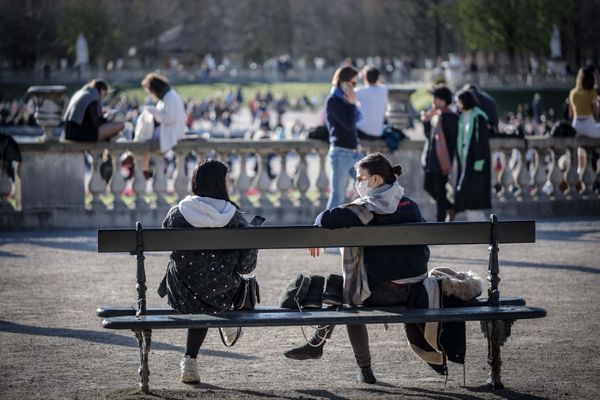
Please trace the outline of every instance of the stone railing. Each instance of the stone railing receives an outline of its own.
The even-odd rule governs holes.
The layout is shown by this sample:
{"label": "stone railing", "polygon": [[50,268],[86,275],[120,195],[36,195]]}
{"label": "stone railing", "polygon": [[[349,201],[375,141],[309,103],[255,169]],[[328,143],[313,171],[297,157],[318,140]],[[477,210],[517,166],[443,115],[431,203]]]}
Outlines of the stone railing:
{"label": "stone railing", "polygon": [[[207,158],[218,159],[230,165],[229,186],[232,198],[246,213],[264,215],[271,224],[311,223],[325,205],[328,195],[327,143],[318,141],[185,140],[176,145],[174,162],[168,163],[153,145],[138,143],[22,143],[23,162],[16,169],[16,197],[11,204],[6,200],[11,187],[4,171],[0,181],[0,225],[3,229],[20,228],[133,227],[136,220],[142,220],[146,226],[159,226],[168,208],[190,192],[193,161]],[[501,217],[538,217],[599,214],[600,200],[593,184],[600,178],[591,164],[592,152],[600,148],[600,140],[581,138],[560,139],[531,137],[527,139],[495,139],[491,141],[492,152],[493,208]],[[404,141],[396,152],[389,154],[383,142],[375,142],[364,147],[365,152],[380,151],[388,154],[392,161],[402,164],[406,172],[400,179],[400,184],[405,187],[407,195],[419,203],[426,217],[431,220],[434,214],[434,205],[423,189],[423,171],[420,164],[423,142]],[[136,167],[130,180],[123,175],[120,159],[126,151],[134,157]],[[154,177],[147,181],[141,167],[144,152],[152,152],[154,163]],[[578,155],[587,154],[588,163],[579,169]],[[92,163],[91,169],[85,166],[86,151],[91,155]]]}

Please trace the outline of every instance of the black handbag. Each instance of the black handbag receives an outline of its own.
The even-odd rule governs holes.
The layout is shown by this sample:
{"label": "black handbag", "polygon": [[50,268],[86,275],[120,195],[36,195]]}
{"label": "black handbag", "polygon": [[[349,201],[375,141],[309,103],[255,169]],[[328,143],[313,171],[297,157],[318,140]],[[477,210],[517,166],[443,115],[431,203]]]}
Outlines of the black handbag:
{"label": "black handbag", "polygon": [[253,310],[258,302],[260,304],[260,292],[259,285],[257,281],[255,276],[247,278],[243,278],[239,289],[232,302],[232,308],[236,310]]}
{"label": "black handbag", "polygon": [[[235,310],[253,310],[258,303],[260,303],[260,291],[258,282],[255,276],[247,278],[242,278],[241,284],[239,289],[232,301],[231,308]],[[226,339],[225,335],[223,332],[222,328],[219,328],[219,333],[223,344],[227,347],[231,347],[235,345],[242,333],[242,328],[238,326],[236,336],[232,339]]]}
{"label": "black handbag", "polygon": [[311,280],[310,275],[299,273],[296,278],[289,282],[288,284],[282,292],[279,298],[279,307],[283,308],[298,309],[300,308],[300,304],[305,298],[309,291]]}

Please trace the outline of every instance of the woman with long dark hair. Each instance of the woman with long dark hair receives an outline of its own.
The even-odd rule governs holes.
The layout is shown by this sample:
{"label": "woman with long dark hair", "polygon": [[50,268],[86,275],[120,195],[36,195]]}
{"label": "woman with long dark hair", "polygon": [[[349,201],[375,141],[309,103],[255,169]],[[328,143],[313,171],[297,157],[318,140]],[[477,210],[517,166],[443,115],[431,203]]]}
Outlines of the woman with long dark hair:
{"label": "woman with long dark hair", "polygon": [[[200,313],[217,313],[229,309],[234,297],[238,291],[242,282],[241,275],[252,272],[256,268],[257,249],[244,250],[199,250],[173,251],[170,256],[165,276],[158,289],[159,295],[167,298],[168,304],[173,308],[183,314]],[[170,209],[163,223],[163,228],[238,228],[250,226],[236,205],[229,198],[227,187],[228,167],[221,162],[214,160],[206,160],[197,165],[192,178],[192,193]],[[181,360],[181,381],[185,383],[196,383],[200,381],[196,361],[197,355],[209,329],[188,329],[185,357]]]}
{"label": "woman with long dark hair", "polygon": [[455,186],[453,213],[465,211],[468,220],[481,220],[486,218],[483,210],[491,208],[491,160],[490,153],[488,119],[486,113],[479,108],[477,100],[470,90],[462,90],[457,93],[457,103],[458,109],[461,113],[458,122],[458,129],[456,147],[458,166],[458,174]]}

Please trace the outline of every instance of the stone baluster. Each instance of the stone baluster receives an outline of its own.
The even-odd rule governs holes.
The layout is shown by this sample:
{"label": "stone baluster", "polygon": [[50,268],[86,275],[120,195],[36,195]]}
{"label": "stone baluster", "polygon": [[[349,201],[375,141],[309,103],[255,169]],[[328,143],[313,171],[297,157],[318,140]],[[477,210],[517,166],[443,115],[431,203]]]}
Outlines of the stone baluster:
{"label": "stone baluster", "polygon": [[247,194],[252,185],[252,179],[248,176],[247,169],[248,153],[243,151],[239,155],[240,166],[240,170],[236,185],[240,193],[240,206],[243,210],[253,206],[249,200]]}
{"label": "stone baluster", "polygon": [[520,158],[515,175],[516,175],[516,180],[518,187],[517,197],[520,199],[527,199],[531,198],[529,190],[529,186],[531,182],[531,176],[527,167],[527,162],[526,157],[527,153],[527,149],[520,149],[516,151],[519,151]]}
{"label": "stone baluster", "polygon": [[321,209],[325,209],[328,200],[327,189],[329,186],[329,180],[327,176],[326,168],[328,149],[317,149],[316,152],[319,157],[319,174],[316,183],[316,187],[319,193],[318,201]]}
{"label": "stone baluster", "polygon": [[280,154],[280,163],[281,167],[279,175],[277,181],[277,187],[280,193],[280,207],[291,207],[292,203],[289,197],[289,192],[292,186],[292,182],[288,174],[287,169],[288,152],[284,149],[279,150]]}
{"label": "stone baluster", "polygon": [[545,182],[547,181],[549,175],[546,171],[546,167],[544,164],[544,158],[543,153],[545,152],[541,149],[537,149],[534,154],[535,154],[534,159],[535,163],[534,165],[535,171],[533,179],[535,187],[534,195],[538,200],[547,198],[547,194],[543,190]]}
{"label": "stone baluster", "polygon": [[503,159],[503,166],[500,181],[502,187],[501,192],[501,199],[505,201],[509,200],[514,198],[511,186],[513,182],[513,177],[512,172],[510,167],[511,149],[503,149],[501,152]]}
{"label": "stone baluster", "polygon": [[113,161],[113,172],[110,184],[110,188],[112,193],[114,197],[113,208],[115,210],[119,210],[128,209],[122,198],[122,194],[126,186],[125,180],[121,172],[121,165],[120,156],[119,158],[115,152],[112,157]]}
{"label": "stone baluster", "polygon": [[298,172],[296,176],[294,184],[295,188],[299,191],[300,197],[300,204],[303,206],[311,204],[308,198],[307,199],[306,193],[310,186],[310,183],[307,172],[306,157],[306,153],[303,151],[299,151],[299,159]]}
{"label": "stone baluster", "polygon": [[569,163],[568,168],[565,175],[568,186],[567,192],[566,193],[569,198],[576,199],[580,197],[579,191],[577,188],[579,181],[579,177],[577,172],[578,164],[577,148],[575,147],[568,148],[569,156]]}
{"label": "stone baluster", "polygon": [[578,173],[581,181],[583,185],[583,189],[581,193],[583,197],[590,198],[593,196],[593,187],[596,176],[595,176],[592,164],[592,157],[593,149],[587,148],[585,150],[587,154],[587,161],[584,169]]}
{"label": "stone baluster", "polygon": [[145,199],[146,189],[146,180],[143,173],[143,164],[144,152],[134,154],[134,162],[135,162],[133,182],[133,188],[136,194],[135,207],[138,210],[144,210],[150,208]]}
{"label": "stone baluster", "polygon": [[102,149],[97,151],[91,151],[93,159],[92,175],[89,184],[89,191],[92,195],[92,201],[91,206],[93,210],[98,210],[106,208],[102,202],[100,198],[100,194],[104,193],[106,186],[106,182],[102,179],[100,171],[100,166],[102,162]]}
{"label": "stone baluster", "polygon": [[163,154],[158,153],[154,155],[155,163],[153,182],[153,190],[156,196],[156,204],[157,208],[163,208],[168,207],[168,204],[164,197],[167,191],[167,178],[165,173],[165,169],[166,165],[165,158]]}
{"label": "stone baluster", "polygon": [[186,166],[186,152],[182,151],[178,151],[176,154],[176,163],[175,182],[174,184],[178,199],[179,200],[183,199],[188,193],[188,184],[189,180],[185,170]]}
{"label": "stone baluster", "polygon": [[552,148],[552,164],[550,172],[548,175],[548,179],[553,189],[551,196],[555,199],[564,199],[564,194],[561,189],[561,185],[563,181],[563,175],[558,165],[560,156],[560,152],[559,148]]}
{"label": "stone baluster", "polygon": [[260,158],[256,160],[259,164],[257,176],[256,181],[256,186],[260,193],[260,205],[262,208],[271,206],[271,203],[267,195],[269,192],[271,184],[271,180],[268,174],[268,165],[269,161],[268,152],[271,150],[264,151],[264,150],[256,154]]}

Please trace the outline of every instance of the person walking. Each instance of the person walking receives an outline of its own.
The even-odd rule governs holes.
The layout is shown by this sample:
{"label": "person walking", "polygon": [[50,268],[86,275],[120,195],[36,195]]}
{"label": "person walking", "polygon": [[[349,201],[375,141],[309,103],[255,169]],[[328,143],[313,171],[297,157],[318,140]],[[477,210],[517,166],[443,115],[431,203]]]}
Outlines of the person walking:
{"label": "person walking", "polygon": [[446,85],[437,85],[431,92],[433,96],[432,109],[422,115],[423,122],[427,122],[425,131],[426,141],[422,156],[422,165],[425,171],[424,188],[436,202],[436,221],[441,222],[454,220],[454,211],[448,197],[446,187],[456,151],[456,144],[458,129],[458,115],[448,108],[452,102],[452,93]]}
{"label": "person walking", "polygon": [[359,150],[356,125],[357,121],[360,120],[360,112],[357,108],[356,94],[354,88],[357,84],[358,71],[354,67],[346,66],[337,69],[332,80],[332,86],[330,94],[326,100],[326,122],[329,133],[330,148],[327,157],[331,172],[330,183],[330,192],[327,206],[328,210],[345,202],[346,190],[350,177],[354,178],[353,166],[362,156]]}
{"label": "person walking", "polygon": [[[257,249],[247,250],[199,250],[173,251],[170,255],[165,275],[158,289],[159,296],[166,297],[169,306],[183,314],[216,313],[228,310],[242,283],[241,275],[250,273],[255,269],[257,261]],[[216,160],[207,160],[197,164],[192,177],[192,194],[186,197],[169,210],[162,224],[163,228],[243,228],[251,226],[244,218],[238,206],[229,199],[227,182],[228,168],[224,163]],[[185,355],[181,361],[181,381],[185,383],[195,383],[200,382],[196,361],[199,350],[208,332],[207,328],[200,329],[188,329]]]}
{"label": "person walking", "polygon": [[458,109],[461,113],[458,122],[458,126],[456,150],[458,163],[458,174],[455,187],[453,213],[465,212],[468,220],[485,220],[485,215],[482,210],[491,209],[491,178],[489,132],[487,115],[478,106],[477,100],[472,92],[468,90],[462,90],[457,93],[457,103]]}
{"label": "person walking", "polygon": [[[343,265],[345,271],[352,270],[354,282],[363,282],[359,285],[353,285],[347,274],[344,283],[344,302],[351,305],[380,306],[407,305],[411,286],[420,285],[427,275],[427,265],[430,253],[427,245],[415,245],[413,246],[370,246],[356,249],[344,248]],[[404,195],[404,189],[397,183],[397,176],[402,175],[402,167],[398,164],[393,166],[382,153],[372,153],[358,161],[355,166],[357,179],[355,187],[360,198],[351,203],[323,211],[316,219],[315,225],[331,229],[345,228],[353,226],[398,224],[424,222],[417,204]],[[364,383],[375,383],[376,379],[372,370],[368,336],[366,325],[347,325],[347,331],[358,367],[357,380]],[[319,326],[310,343],[290,350],[285,353],[286,358],[298,360],[317,359],[321,358],[326,341],[331,336],[334,326]],[[312,248],[308,250],[311,256],[318,257],[321,249]],[[360,292],[351,291],[351,287],[361,287]],[[365,268],[356,268],[356,263],[361,264]],[[361,273],[366,270],[366,276]]]}

